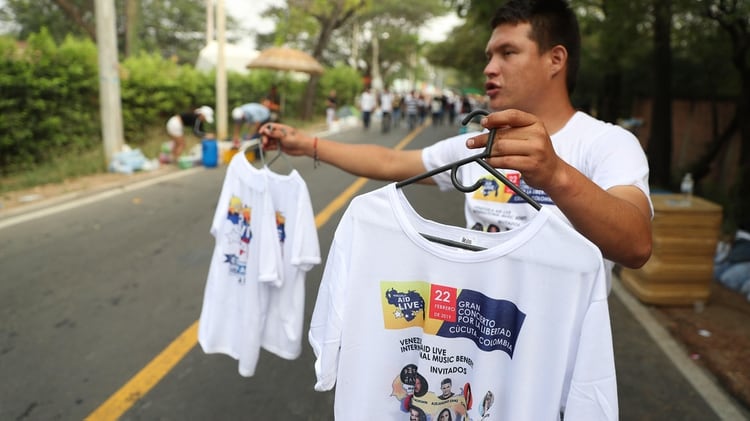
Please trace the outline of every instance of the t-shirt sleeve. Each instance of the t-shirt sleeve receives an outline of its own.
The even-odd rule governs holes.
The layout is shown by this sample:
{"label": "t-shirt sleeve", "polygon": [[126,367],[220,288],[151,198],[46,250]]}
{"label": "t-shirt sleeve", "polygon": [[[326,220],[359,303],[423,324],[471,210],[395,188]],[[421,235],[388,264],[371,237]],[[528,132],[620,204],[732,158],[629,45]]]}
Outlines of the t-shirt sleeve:
{"label": "t-shirt sleeve", "polygon": [[283,282],[283,278],[281,270],[283,266],[283,260],[281,252],[281,246],[278,240],[278,234],[276,224],[275,215],[269,194],[263,195],[262,211],[259,216],[263,218],[260,222],[260,228],[261,232],[260,236],[261,244],[259,248],[259,259],[258,280],[262,282],[268,282],[276,286],[280,286]]}
{"label": "t-shirt sleeve", "polygon": [[210,234],[216,239],[217,236],[222,225],[226,219],[228,210],[227,207],[231,193],[231,184],[233,183],[234,173],[233,165],[230,164],[227,169],[226,175],[222,183],[222,188],[219,196],[210,228]]}
{"label": "t-shirt sleeve", "polygon": [[590,156],[588,164],[593,170],[591,176],[592,181],[606,190],[615,186],[631,185],[637,187],[649,198],[650,193],[649,182],[649,167],[646,155],[637,138],[630,132],[618,126],[609,125],[607,129],[595,143],[594,153]]}
{"label": "t-shirt sleeve", "polygon": [[297,207],[298,217],[297,219],[299,235],[295,235],[291,263],[304,272],[308,271],[321,262],[319,241],[312,206],[307,188],[303,185],[297,201]]}

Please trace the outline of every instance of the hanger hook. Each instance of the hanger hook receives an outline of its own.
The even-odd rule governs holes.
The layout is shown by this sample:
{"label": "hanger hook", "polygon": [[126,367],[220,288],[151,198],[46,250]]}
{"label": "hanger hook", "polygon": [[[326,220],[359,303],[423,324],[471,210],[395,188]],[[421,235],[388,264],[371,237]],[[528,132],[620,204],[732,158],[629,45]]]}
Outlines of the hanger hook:
{"label": "hanger hook", "polygon": [[[491,156],[491,152],[495,137],[497,129],[494,128],[489,130],[488,139],[484,152],[481,154],[481,158],[487,158]],[[478,115],[485,116],[489,115],[491,113],[489,111],[482,109],[476,109],[471,112],[465,116],[461,123],[465,126]]]}
{"label": "hanger hook", "polygon": [[474,184],[470,186],[466,186],[462,185],[458,179],[457,172],[458,174],[458,169],[461,165],[454,165],[451,169],[451,179],[454,186],[458,190],[465,193],[469,193],[474,191],[483,185],[483,180],[479,180]]}
{"label": "hanger hook", "polygon": [[[463,164],[457,164],[451,167],[451,179],[453,184],[456,189],[465,193],[470,193],[482,187],[484,181],[480,179],[477,182],[470,186],[466,186],[460,183],[458,179],[458,168]],[[485,116],[489,115],[488,111],[481,109],[476,109],[465,116],[461,123],[465,126],[478,115]],[[490,129],[488,142],[484,152],[479,155],[479,158],[485,158],[490,156],[492,145],[496,131],[496,129]]]}
{"label": "hanger hook", "polygon": [[462,125],[465,126],[478,115],[486,116],[490,114],[489,112],[483,109],[475,109],[466,115],[461,122]]}

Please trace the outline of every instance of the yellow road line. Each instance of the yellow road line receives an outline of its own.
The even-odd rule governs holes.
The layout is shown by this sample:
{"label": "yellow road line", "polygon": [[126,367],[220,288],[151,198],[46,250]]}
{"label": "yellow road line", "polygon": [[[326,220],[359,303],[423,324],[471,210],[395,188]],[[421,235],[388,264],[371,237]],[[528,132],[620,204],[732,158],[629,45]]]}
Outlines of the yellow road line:
{"label": "yellow road line", "polygon": [[[182,333],[159,354],[124,385],[95,410],[84,419],[88,421],[116,420],[161,381],[171,370],[197,343],[198,321],[196,321]],[[315,217],[316,228],[320,228],[362,188],[368,179],[360,177],[338,196]],[[424,126],[419,126],[396,145],[394,149],[402,149],[412,141]]]}
{"label": "yellow road line", "polygon": [[[341,208],[361,189],[368,180],[368,178],[360,177],[346,189],[317,215],[315,218],[316,227],[320,228]],[[425,126],[420,126],[411,132],[393,148],[399,150],[407,146]]]}
{"label": "yellow road line", "polygon": [[119,390],[111,396],[98,408],[88,416],[85,420],[116,420],[160,381],[197,343],[198,320],[189,327],[138,373],[132,378]]}
{"label": "yellow road line", "polygon": [[341,208],[361,189],[368,180],[365,178],[359,178],[353,183],[331,202],[320,212],[315,217],[315,223],[317,228],[321,227]]}

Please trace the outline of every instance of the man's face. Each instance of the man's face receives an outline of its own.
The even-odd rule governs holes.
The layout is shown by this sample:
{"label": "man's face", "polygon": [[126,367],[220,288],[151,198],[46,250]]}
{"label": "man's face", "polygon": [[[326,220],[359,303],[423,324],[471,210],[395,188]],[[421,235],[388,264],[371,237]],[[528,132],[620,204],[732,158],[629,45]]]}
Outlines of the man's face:
{"label": "man's face", "polygon": [[545,93],[549,78],[546,64],[545,55],[540,56],[537,43],[528,38],[532,27],[529,23],[521,23],[516,25],[506,24],[495,27],[486,48],[487,64],[484,70],[486,78],[486,93],[490,99],[490,107],[495,111],[511,108],[515,108],[528,112],[534,112],[536,104]]}
{"label": "man's face", "polygon": [[450,395],[451,391],[451,385],[450,383],[446,383],[441,385],[442,394],[443,396],[447,396]]}

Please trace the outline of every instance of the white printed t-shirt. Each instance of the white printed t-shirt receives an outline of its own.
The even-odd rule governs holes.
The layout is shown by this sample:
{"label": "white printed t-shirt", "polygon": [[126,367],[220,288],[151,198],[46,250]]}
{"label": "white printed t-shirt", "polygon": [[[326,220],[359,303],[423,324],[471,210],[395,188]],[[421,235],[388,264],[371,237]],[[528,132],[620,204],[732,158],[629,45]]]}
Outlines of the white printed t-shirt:
{"label": "white printed t-shirt", "polygon": [[[605,190],[615,186],[633,185],[641,189],[650,201],[648,180],[649,170],[646,156],[636,137],[624,128],[598,120],[582,112],[576,112],[563,128],[551,136],[552,144],[557,155]],[[513,229],[526,223],[537,212],[527,202],[478,164],[473,163],[459,167],[458,178],[464,186],[471,186],[479,180],[483,181],[482,187],[470,193],[466,193],[465,212],[467,228],[485,231]],[[480,153],[482,149],[468,149],[465,140],[478,134],[474,132],[457,136],[423,149],[423,163],[428,171]],[[535,189],[526,184],[518,170],[498,170],[543,206],[548,206],[567,222],[567,219],[544,191]],[[432,177],[442,190],[454,189],[449,170]],[[608,270],[607,276],[609,289],[613,261],[605,260]]]}
{"label": "white printed t-shirt", "polygon": [[254,374],[260,351],[268,296],[267,287],[283,285],[281,249],[278,239],[275,215],[267,185],[267,178],[257,169],[248,170],[244,154],[235,154],[228,167],[210,230],[215,239],[215,247],[210,264],[199,323],[198,339],[204,353],[223,353],[238,360],[239,372],[242,376],[248,377]]}
{"label": "white printed t-shirt", "polygon": [[305,182],[296,170],[287,175],[278,174],[265,167],[261,170],[267,179],[275,214],[277,230],[282,252],[284,283],[279,287],[269,286],[269,302],[262,342],[263,348],[285,359],[296,359],[301,354],[303,331],[305,296],[305,280],[307,272],[321,261],[319,243],[310,196]]}
{"label": "white printed t-shirt", "polygon": [[[464,228],[442,225],[419,217],[400,191],[392,184],[355,198],[344,214],[334,236],[311,321],[309,339],[315,354],[316,391],[336,389],[334,413],[337,420],[373,419],[406,420],[412,410],[419,419],[436,419],[442,410],[450,411],[453,420],[556,420],[564,408],[566,420],[615,420],[618,413],[615,372],[603,261],[599,249],[545,207],[520,228],[500,233],[475,232]],[[474,252],[430,242],[419,233],[460,241],[467,236],[488,250]],[[449,378],[453,394],[442,398],[441,383]],[[488,397],[489,407],[480,404]]]}

